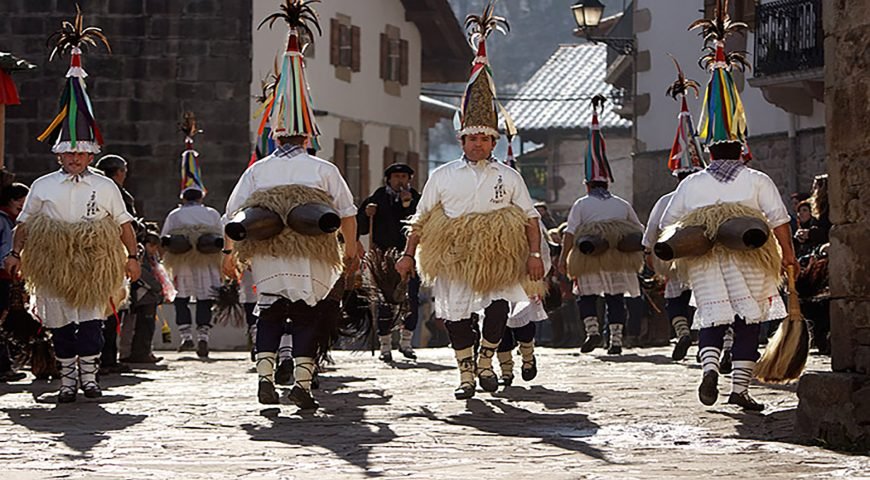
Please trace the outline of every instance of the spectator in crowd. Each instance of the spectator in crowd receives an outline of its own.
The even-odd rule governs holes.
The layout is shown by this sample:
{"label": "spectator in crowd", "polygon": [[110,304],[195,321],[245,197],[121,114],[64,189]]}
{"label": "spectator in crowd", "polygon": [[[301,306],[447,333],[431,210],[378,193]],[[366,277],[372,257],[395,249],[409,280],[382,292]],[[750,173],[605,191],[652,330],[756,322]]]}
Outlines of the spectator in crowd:
{"label": "spectator in crowd", "polygon": [[[19,183],[13,183],[4,187],[0,191],[0,258],[5,258],[12,249],[12,234],[16,223],[16,219],[22,208],[26,197],[29,191],[28,187]],[[14,370],[6,344],[0,336],[0,383],[20,380],[27,376],[22,372],[18,372]],[[9,307],[9,300],[12,278],[4,268],[0,273],[0,313],[5,312]]]}

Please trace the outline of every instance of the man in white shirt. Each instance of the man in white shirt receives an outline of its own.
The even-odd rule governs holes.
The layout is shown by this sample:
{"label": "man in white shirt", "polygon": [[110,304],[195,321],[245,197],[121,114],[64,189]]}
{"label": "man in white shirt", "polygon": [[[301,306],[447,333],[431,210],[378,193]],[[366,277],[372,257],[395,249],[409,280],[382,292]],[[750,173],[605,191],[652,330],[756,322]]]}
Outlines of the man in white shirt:
{"label": "man in white shirt", "polygon": [[196,353],[199,358],[207,358],[209,351],[208,343],[211,324],[214,289],[221,285],[221,258],[217,249],[214,253],[198,252],[198,239],[203,235],[219,238],[222,232],[221,216],[218,211],[203,204],[204,194],[200,186],[194,185],[184,189],[181,195],[182,204],[167,215],[160,237],[182,235],[186,237],[193,248],[183,255],[173,255],[170,251],[165,254],[165,263],[170,269],[174,284],[178,293],[174,301],[176,320],[180,336],[179,352],[190,351],[194,348],[190,302],[192,298],[196,300],[195,316],[197,335]]}
{"label": "man in white shirt", "polygon": [[[111,279],[113,284],[124,278],[116,272],[104,272],[104,268],[116,268],[134,281],[139,277],[139,264],[136,256],[137,246],[131,223],[133,219],[126,211],[121,195],[114,183],[88,167],[94,156],[88,152],[63,152],[58,155],[62,169],[34,180],[22,211],[14,235],[13,248],[4,265],[14,276],[20,271],[33,282],[36,313],[52,333],[55,352],[61,368],[61,387],[57,401],[64,403],[75,401],[79,377],[82,390],[89,399],[102,396],[96,377],[97,360],[103,347],[102,327],[106,312],[120,305],[124,298],[119,292],[122,285],[100,284],[101,279]],[[45,251],[39,246],[53,244],[70,235],[77,225],[87,227],[108,220],[120,226],[113,244],[97,241],[97,248],[85,248],[80,239],[68,247],[74,250],[68,258],[62,254],[65,245]],[[81,289],[93,289],[106,294],[95,302],[81,302],[68,292],[58,292],[60,286],[73,277]],[[40,257],[49,256],[54,267],[52,272],[42,272]],[[46,275],[65,278],[57,278],[59,285],[39,281]],[[46,225],[57,225],[60,231],[50,232]],[[124,246],[128,257],[124,267]],[[112,257],[108,264],[102,256]],[[23,256],[24,269],[20,270]]]}
{"label": "man in white shirt", "polygon": [[[619,355],[622,351],[623,330],[626,320],[625,296],[640,297],[640,287],[637,275],[642,263],[642,253],[623,253],[617,249],[618,242],[627,234],[642,232],[643,227],[631,205],[626,201],[610,192],[608,187],[613,177],[606,155],[604,139],[600,132],[597,109],[603,104],[603,97],[597,97],[592,100],[594,108],[585,165],[587,195],[577,200],[570,210],[564,235],[562,251],[559,261],[559,269],[574,279],[575,294],[579,296],[578,303],[580,315],[586,328],[586,339],[580,350],[585,353],[593,351],[601,342],[600,326],[597,311],[597,303],[602,297],[605,301],[610,339],[609,354]],[[575,247],[575,239],[584,235],[594,235],[608,241],[608,245],[603,253],[591,256]]]}
{"label": "man in white shirt", "polygon": [[[21,272],[32,286],[36,314],[51,333],[61,376],[58,403],[75,402],[79,385],[87,398],[98,398],[103,394],[97,381],[98,359],[104,345],[103,319],[126,299],[125,272],[130,281],[136,281],[140,274],[136,237],[120,191],[112,180],[97,173],[89,167],[103,141],[84,82],[86,75],[82,67],[80,46],[83,41],[95,44],[96,36],[60,35],[57,41],[58,51],[71,53],[71,60],[59,113],[38,140],[46,141],[57,131],[52,152],[57,154],[61,169],[34,180],[18,220],[19,224],[14,231],[13,246],[5,260],[5,267],[13,277]],[[101,34],[99,40],[109,46]],[[80,14],[75,22],[81,25]]]}
{"label": "man in white shirt", "polygon": [[[316,409],[317,405],[311,396],[311,382],[315,367],[315,358],[321,355],[328,346],[318,344],[319,331],[326,326],[324,318],[328,295],[342,276],[342,267],[320,259],[298,255],[279,256],[256,252],[249,260],[258,299],[259,317],[256,334],[257,368],[259,376],[258,396],[261,403],[270,404],[279,403],[274,385],[274,370],[277,351],[288,320],[292,323],[295,384],[289,396],[302,409]],[[267,192],[283,186],[294,185],[315,189],[327,193],[332,199],[332,205],[341,217],[341,234],[346,239],[356,239],[356,210],[350,190],[335,165],[308,154],[303,147],[308,138],[300,136],[286,137],[278,137],[279,147],[273,154],[255,163],[244,172],[228,200],[224,221],[229,222],[257,192]],[[237,276],[234,241],[225,236],[225,248],[224,273],[230,276]],[[344,263],[351,266],[356,256],[356,241],[349,241],[344,245]],[[328,237],[334,241],[334,234]]]}
{"label": "man in white shirt", "polygon": [[[702,381],[698,391],[700,402],[712,406],[718,399],[719,361],[726,331],[730,324],[734,332],[732,355],[732,390],[727,402],[751,411],[763,411],[764,405],[754,400],[748,391],[757,359],[760,322],[785,317],[785,310],[778,292],[781,268],[797,265],[792,244],[788,213],[774,182],[762,172],[748,168],[742,158],[746,134],[746,117],[739,94],[731,76],[731,69],[740,67],[741,55],[737,53],[724,54],[727,32],[704,26],[705,45],[714,42],[713,53],[702,58],[713,75],[707,89],[700,138],[708,143],[712,163],[703,171],[689,176],[677,188],[662,216],[659,227],[663,230],[671,226],[711,224],[715,218],[727,220],[735,214],[763,219],[772,230],[776,240],[769,238],[761,248],[762,256],[717,245],[706,255],[677,260],[686,271],[697,305],[695,320],[700,326],[699,348],[702,364]],[[720,25],[727,23],[721,16],[709,25]],[[781,267],[778,263],[777,241],[782,251]],[[706,231],[707,238],[715,238],[717,232]]]}

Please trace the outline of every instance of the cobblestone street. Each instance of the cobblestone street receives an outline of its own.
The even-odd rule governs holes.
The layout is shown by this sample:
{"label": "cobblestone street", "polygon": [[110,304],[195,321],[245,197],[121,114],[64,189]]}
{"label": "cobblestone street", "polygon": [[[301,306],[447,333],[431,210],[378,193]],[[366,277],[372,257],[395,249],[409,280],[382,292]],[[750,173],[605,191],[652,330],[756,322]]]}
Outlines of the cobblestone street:
{"label": "cobblestone street", "polygon": [[[55,406],[55,385],[21,382],[0,386],[0,462],[6,478],[212,478],[468,478],[475,473],[481,477],[516,478],[531,474],[548,478],[855,478],[870,475],[870,458],[788,443],[797,399],[791,389],[754,388],[757,398],[769,405],[764,415],[744,414],[724,403],[705,409],[696,399],[697,366],[671,363],[668,348],[630,350],[620,357],[580,355],[574,350],[539,349],[540,374],[533,385],[520,384],[492,395],[480,392],[467,403],[451,399],[456,376],[449,349],[420,350],[417,364],[399,362],[392,368],[363,353],[336,352],[336,366],[324,374],[318,396],[323,408],[312,416],[300,416],[292,405],[265,410],[255,402],[255,377],[243,352],[213,353],[211,361],[200,362],[188,354],[169,353],[167,362],[150,369],[104,379],[105,396],[97,402],[80,397],[76,404]],[[816,356],[811,369],[828,368]],[[720,390],[725,394],[728,381],[722,380]]]}

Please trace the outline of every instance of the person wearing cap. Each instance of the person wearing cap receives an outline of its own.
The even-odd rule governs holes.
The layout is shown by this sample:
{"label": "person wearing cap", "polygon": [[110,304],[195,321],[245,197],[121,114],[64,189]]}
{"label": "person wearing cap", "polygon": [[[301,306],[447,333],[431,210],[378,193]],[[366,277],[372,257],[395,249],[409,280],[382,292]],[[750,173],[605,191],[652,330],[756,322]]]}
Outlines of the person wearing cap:
{"label": "person wearing cap", "polygon": [[[689,305],[692,294],[690,286],[677,270],[656,261],[652,251],[661,233],[659,226],[663,214],[675,191],[671,191],[659,198],[652,208],[642,242],[644,247],[646,266],[652,272],[661,275],[667,279],[665,286],[665,307],[677,338],[676,344],[672,353],[672,360],[680,360],[684,359],[691,344],[691,327],[692,310]],[[686,100],[686,94],[689,89],[695,89],[697,99],[697,83],[685,77],[676,59],[673,59],[678,72],[678,77],[666,93],[675,100],[681,101],[681,108],[678,117],[678,125],[674,141],[668,157],[668,168],[679,183],[692,174],[702,170],[706,165],[701,147]]]}
{"label": "person wearing cap", "polygon": [[717,11],[715,19],[701,20],[692,24],[701,28],[706,54],[700,61],[710,71],[711,77],[706,90],[699,135],[710,151],[710,164],[702,171],[688,177],[679,184],[662,216],[659,228],[664,229],[696,225],[705,226],[707,238],[716,239],[719,225],[737,216],[764,221],[773,232],[763,245],[753,250],[737,250],[718,243],[704,255],[675,259],[676,267],[685,271],[693,292],[697,309],[694,320],[699,326],[699,349],[702,366],[702,381],[697,391],[703,405],[713,405],[718,399],[719,361],[726,331],[730,326],[734,332],[732,352],[732,387],[728,402],[750,411],[761,411],[765,407],[748,394],[757,358],[761,322],[787,316],[778,289],[782,270],[797,264],[792,246],[788,212],[774,182],[764,173],[747,167],[743,159],[747,130],[745,110],[731,72],[734,67],[742,69],[746,62],[740,52],[725,53],[726,37],[734,32],[745,29],[747,25],[731,22],[727,12]]}
{"label": "person wearing cap", "polygon": [[[358,235],[370,235],[371,247],[385,253],[392,249],[402,253],[406,244],[405,221],[415,213],[421,195],[410,185],[415,171],[409,166],[402,163],[393,163],[384,172],[385,185],[377,189],[372,195],[361,202],[357,217]],[[420,280],[418,276],[412,275],[408,282],[408,297],[409,311],[403,320],[399,348],[399,352],[409,359],[416,359],[416,355],[412,347],[412,338],[418,322]],[[378,306],[377,328],[380,345],[380,360],[392,363],[392,341],[393,309],[385,302],[381,302]]]}
{"label": "person wearing cap", "polygon": [[[164,221],[161,237],[167,240],[172,237],[184,237],[189,247],[185,252],[174,252],[169,244],[164,259],[171,275],[177,294],[173,303],[180,337],[179,352],[196,350],[198,358],[207,358],[209,353],[209,335],[212,319],[213,291],[221,285],[221,264],[220,247],[214,251],[200,251],[199,245],[201,237],[208,236],[218,239],[222,237],[222,225],[220,212],[203,204],[206,191],[202,181],[198,153],[193,148],[193,138],[198,132],[194,116],[188,112],[181,130],[185,135],[185,147],[181,161],[182,180],[181,205],[169,213]],[[192,298],[196,301],[195,317],[197,338],[196,345],[193,338],[193,319],[190,308]]]}
{"label": "person wearing cap", "polygon": [[64,22],[63,30],[68,34],[60,36],[55,50],[72,54],[60,112],[39,139],[43,142],[57,132],[52,152],[58,155],[60,169],[35,180],[24,204],[13,238],[13,247],[5,260],[5,268],[13,275],[22,274],[32,287],[36,314],[51,333],[61,375],[58,403],[76,402],[79,385],[87,398],[101,397],[102,393],[97,377],[98,359],[103,347],[103,318],[126,298],[125,273],[131,281],[137,280],[140,272],[131,215],[126,211],[122,197],[115,183],[89,166],[103,141],[84,82],[86,75],[82,67],[81,46],[87,41],[108,43],[97,28],[84,29],[80,12],[74,22]]}
{"label": "person wearing cap", "polygon": [[[119,362],[119,351],[121,357],[129,356],[129,341],[132,336],[132,322],[128,321],[129,313],[127,302],[117,306],[117,319],[114,312],[106,318],[104,325],[104,334],[105,342],[100,360],[100,375],[131,372],[131,368],[123,362]],[[127,211],[133,218],[134,231],[138,234],[141,228],[141,224],[136,211],[134,198],[124,187],[128,171],[126,160],[117,155],[108,154],[101,157],[95,164],[95,168],[107,177],[114,181],[120,192]],[[120,320],[121,328],[117,328]],[[119,329],[121,338],[118,338]]]}
{"label": "person wearing cap", "polygon": [[[614,248],[624,236],[643,232],[643,227],[630,203],[610,192],[609,185],[614,180],[606,154],[605,144],[598,121],[598,111],[605,98],[597,95],[593,100],[593,116],[585,162],[585,170],[587,195],[578,199],[571,208],[562,242],[562,249],[559,261],[559,271],[574,279],[574,291],[578,298],[579,313],[586,330],[586,339],[580,351],[588,354],[602,343],[597,305],[600,299],[604,299],[610,335],[608,354],[619,355],[622,351],[623,330],[626,320],[625,297],[640,297],[640,287],[637,274],[643,263],[642,251],[626,253]],[[603,253],[593,255],[582,252],[575,244],[575,239],[587,236],[594,236],[604,239],[608,245]]]}
{"label": "person wearing cap", "polygon": [[[457,400],[474,397],[478,379],[484,392],[495,392],[498,388],[498,380],[492,364],[509,316],[511,304],[527,301],[532,290],[543,291],[543,267],[539,218],[521,174],[494,158],[492,152],[499,137],[498,111],[502,110],[508,134],[516,133],[513,124],[497,100],[486,51],[486,38],[493,30],[502,30],[506,20],[493,14],[494,6],[490,1],[482,16],[469,15],[465,24],[470,27],[470,39],[477,52],[458,118],[458,134],[463,150],[462,158],[445,164],[432,172],[425,186],[415,215],[410,222],[411,231],[403,256],[396,265],[397,271],[406,279],[417,269],[425,281],[433,286],[436,316],[445,321],[460,373],[460,383],[453,393]],[[476,315],[482,319],[479,352],[475,355],[474,346],[478,338],[471,318]]]}
{"label": "person wearing cap", "polygon": [[336,165],[307,153],[306,146],[316,147],[320,132],[314,113],[313,103],[305,76],[303,34],[310,39],[314,38],[312,27],[319,30],[317,16],[310,2],[292,0],[282,4],[282,12],[270,15],[260,25],[266,24],[271,19],[283,19],[288,26],[287,42],[281,68],[282,74],[267,110],[271,115],[272,137],[278,145],[272,154],[250,165],[238,181],[227,202],[224,219],[227,228],[236,215],[250,208],[266,210],[286,219],[295,207],[311,203],[332,211],[340,220],[339,232],[346,241],[341,247],[337,232],[304,235],[283,224],[276,235],[258,239],[247,238],[233,241],[225,227],[223,272],[227,277],[239,278],[238,264],[249,265],[257,294],[258,319],[256,337],[257,398],[261,404],[278,405],[279,397],[275,387],[275,364],[280,342],[290,321],[293,338],[294,382],[287,398],[305,412],[320,408],[311,391],[317,363],[325,358],[338,334],[341,320],[336,297],[340,299],[346,276],[357,268],[356,213],[352,194]]}

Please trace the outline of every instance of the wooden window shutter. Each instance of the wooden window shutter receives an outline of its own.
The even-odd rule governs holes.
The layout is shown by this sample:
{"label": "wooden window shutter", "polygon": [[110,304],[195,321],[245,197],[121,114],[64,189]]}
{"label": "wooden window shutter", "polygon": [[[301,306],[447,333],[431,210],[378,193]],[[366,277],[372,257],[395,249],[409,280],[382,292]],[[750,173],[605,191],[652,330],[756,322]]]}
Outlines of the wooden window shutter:
{"label": "wooden window shutter", "polygon": [[359,72],[361,68],[361,31],[359,26],[352,26],[351,29],[352,56],[351,63],[351,70],[354,72]]}
{"label": "wooden window shutter", "polygon": [[384,148],[383,155],[383,168],[385,171],[387,167],[393,163],[395,156],[394,150],[388,146]]}
{"label": "wooden window shutter", "polygon": [[334,142],[333,162],[338,168],[342,176],[342,177],[346,178],[346,170],[347,170],[345,150],[345,144],[343,140],[336,138]]}
{"label": "wooden window shutter", "polygon": [[332,18],[330,21],[330,65],[340,65],[340,32],[341,24],[337,18]]}
{"label": "wooden window shutter", "polygon": [[419,153],[415,152],[409,152],[407,155],[407,161],[409,165],[415,172],[414,177],[412,181],[412,186],[416,187],[417,183],[417,179],[420,175],[420,157]]}
{"label": "wooden window shutter", "polygon": [[405,40],[400,40],[400,76],[399,81],[401,85],[408,85],[409,79],[409,42]]}
{"label": "wooden window shutter", "polygon": [[388,68],[389,42],[389,37],[384,33],[380,33],[380,78],[384,80],[388,79],[389,75]]}
{"label": "wooden window shutter", "polygon": [[361,199],[368,195],[370,187],[369,145],[361,142],[360,145],[360,183],[359,181],[360,189],[359,193]]}
{"label": "wooden window shutter", "polygon": [[716,6],[717,0],[704,0],[704,18],[709,19],[713,16]]}

